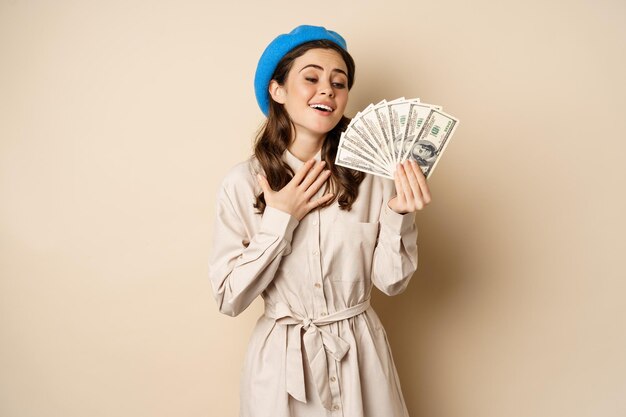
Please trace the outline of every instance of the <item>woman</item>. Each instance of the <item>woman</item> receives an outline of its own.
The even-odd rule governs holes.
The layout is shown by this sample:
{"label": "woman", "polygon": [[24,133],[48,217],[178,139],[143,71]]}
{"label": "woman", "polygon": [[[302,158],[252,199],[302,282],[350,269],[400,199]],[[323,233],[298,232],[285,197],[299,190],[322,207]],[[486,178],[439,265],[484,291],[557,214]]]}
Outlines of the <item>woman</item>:
{"label": "woman", "polygon": [[340,135],[349,121],[343,114],[354,79],[355,66],[341,35],[322,27],[300,26],[289,33],[280,35],[269,44],[260,59],[255,77],[255,93],[260,107],[267,119],[257,138],[253,156],[235,166],[227,173],[218,190],[213,246],[209,269],[213,292],[221,313],[233,316],[240,314],[259,294],[265,300],[265,312],[258,320],[251,337],[241,377],[240,417],[366,416],[375,417],[408,416],[399,381],[385,332],[369,301],[373,284],[389,296],[403,292],[417,267],[415,212],[430,202],[430,194],[424,176],[416,163],[409,161],[397,167],[394,181],[333,165]]}

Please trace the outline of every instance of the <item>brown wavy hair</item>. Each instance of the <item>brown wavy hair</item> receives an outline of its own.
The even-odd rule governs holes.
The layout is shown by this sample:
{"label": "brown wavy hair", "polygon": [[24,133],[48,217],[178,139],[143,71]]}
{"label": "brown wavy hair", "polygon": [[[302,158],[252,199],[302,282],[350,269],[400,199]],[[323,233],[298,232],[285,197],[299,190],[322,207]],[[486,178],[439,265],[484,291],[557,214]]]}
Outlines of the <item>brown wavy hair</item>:
{"label": "brown wavy hair", "polygon": [[[281,158],[289,144],[295,127],[283,105],[276,102],[270,97],[269,116],[261,126],[256,136],[254,146],[254,155],[264,171],[271,188],[276,191],[282,189],[293,177],[295,173],[291,167]],[[326,162],[326,168],[330,170],[330,176],[325,185],[324,193],[334,192],[333,198],[322,206],[329,206],[337,199],[340,209],[350,211],[354,202],[358,196],[358,189],[366,174],[362,172],[339,166],[334,164],[341,133],[346,129],[350,121],[347,117],[343,116],[332,130],[328,132],[322,146],[320,158]],[[283,86],[295,59],[311,49],[319,48],[336,50],[341,56],[347,66],[348,74],[348,89],[350,90],[354,82],[355,72],[355,64],[353,58],[342,48],[333,42],[325,40],[318,40],[305,43],[295,48],[285,55],[278,64],[272,78]],[[263,191],[256,198],[254,206],[261,213],[265,211],[266,204]]]}

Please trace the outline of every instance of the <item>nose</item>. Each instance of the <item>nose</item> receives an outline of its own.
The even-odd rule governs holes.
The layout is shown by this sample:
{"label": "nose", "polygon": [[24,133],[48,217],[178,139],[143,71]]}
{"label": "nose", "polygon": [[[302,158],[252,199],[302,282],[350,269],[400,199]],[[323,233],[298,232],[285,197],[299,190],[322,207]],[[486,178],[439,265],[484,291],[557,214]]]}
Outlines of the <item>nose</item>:
{"label": "nose", "polygon": [[327,95],[329,97],[334,97],[334,91],[330,83],[323,83],[325,84],[321,85],[321,89],[320,93],[323,95]]}

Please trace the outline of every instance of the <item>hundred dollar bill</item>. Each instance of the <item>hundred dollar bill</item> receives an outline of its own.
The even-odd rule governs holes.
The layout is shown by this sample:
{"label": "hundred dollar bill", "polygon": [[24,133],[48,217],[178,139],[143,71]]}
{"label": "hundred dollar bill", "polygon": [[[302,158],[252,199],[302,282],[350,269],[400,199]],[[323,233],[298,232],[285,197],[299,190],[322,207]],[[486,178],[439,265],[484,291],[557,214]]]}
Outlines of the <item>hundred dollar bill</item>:
{"label": "hundred dollar bill", "polygon": [[393,134],[391,122],[390,106],[408,101],[404,97],[400,97],[391,101],[383,100],[375,105],[373,109],[376,115],[378,123],[378,126],[383,135],[385,144],[386,142],[389,153],[389,164],[395,164],[397,161],[397,156],[393,146]]}
{"label": "hundred dollar bill", "polygon": [[345,130],[349,130],[347,129],[353,128],[354,124],[360,122],[363,113],[368,111],[374,107],[374,105],[373,104],[369,104],[366,108],[361,111],[357,112],[357,114],[351,119],[349,124],[348,125]]}
{"label": "hundred dollar bill", "polygon": [[338,153],[342,155],[339,151],[347,151],[351,155],[359,159],[366,164],[370,165],[378,171],[384,172],[390,174],[389,170],[384,167],[381,167],[376,160],[372,157],[368,155],[363,153],[360,148],[348,142],[344,139],[342,142],[341,140],[338,149]]}
{"label": "hundred dollar bill", "polygon": [[355,119],[359,119],[362,115],[364,113],[369,111],[375,107],[380,105],[386,102],[386,100],[383,100],[375,104],[374,103],[370,103],[366,108],[358,112],[354,119],[351,120],[350,126],[355,120]]}
{"label": "hundred dollar bill", "polygon": [[378,124],[378,128],[382,134],[382,141],[387,144],[387,148],[389,151],[389,163],[395,163],[395,155],[392,147],[393,143],[390,120],[389,115],[389,108],[388,110],[389,103],[384,103],[377,106],[372,110],[376,116],[376,120]]}
{"label": "hundred dollar bill", "polygon": [[341,166],[357,170],[371,174],[391,179],[394,179],[390,174],[382,170],[373,164],[364,161],[345,147],[343,147],[338,149],[335,164]]}
{"label": "hundred dollar bill", "polygon": [[425,103],[410,103],[407,115],[407,118],[405,126],[405,130],[402,138],[402,142],[397,142],[396,145],[398,146],[397,150],[399,154],[399,158],[398,162],[402,162],[406,160],[408,151],[416,139],[421,133],[425,123],[431,112],[435,110],[433,106]]}
{"label": "hundred dollar bill", "polygon": [[379,124],[377,115],[375,111],[376,106],[364,112],[359,119],[353,126],[356,130],[357,126],[362,129],[377,145],[380,150],[382,156],[388,165],[393,165],[393,161],[391,151],[389,148],[389,143]]}
{"label": "hundred dollar bill", "polygon": [[342,133],[339,146],[346,144],[350,144],[353,149],[357,149],[359,156],[367,157],[374,161],[381,169],[389,171],[389,167],[385,160],[382,157],[379,150],[374,143],[368,140],[363,140],[362,136],[357,133],[355,129],[351,128]]}
{"label": "hundred dollar bill", "polygon": [[394,103],[388,106],[391,129],[392,143],[391,147],[394,155],[394,165],[398,163],[401,155],[402,143],[404,139],[405,129],[411,104],[411,101],[401,101],[403,102]]}
{"label": "hundred dollar bill", "polygon": [[[389,158],[387,154],[386,149],[380,138],[381,137],[372,136],[372,129],[369,129],[363,119],[359,119],[352,125],[350,129],[354,131],[361,139],[371,145],[372,148],[376,149],[380,159],[384,162],[384,166],[390,167],[391,163],[389,162]],[[377,132],[373,132],[374,134]]]}
{"label": "hundred dollar bill", "polygon": [[419,135],[413,138],[406,148],[406,152],[403,157],[403,160],[411,158],[417,161],[427,179],[431,175],[447,146],[450,138],[459,124],[459,120],[454,117],[439,110],[433,109],[430,113]]}

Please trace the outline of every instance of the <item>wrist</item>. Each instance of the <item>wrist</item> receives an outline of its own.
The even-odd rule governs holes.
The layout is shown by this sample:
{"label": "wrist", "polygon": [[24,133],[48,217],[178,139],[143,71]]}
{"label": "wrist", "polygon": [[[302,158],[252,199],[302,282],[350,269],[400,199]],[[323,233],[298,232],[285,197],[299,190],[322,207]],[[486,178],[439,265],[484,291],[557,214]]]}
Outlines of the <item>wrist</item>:
{"label": "wrist", "polygon": [[267,207],[271,207],[272,209],[277,210],[284,213],[289,215],[295,218],[296,216],[288,209],[290,208],[281,205],[267,204],[266,205]]}

